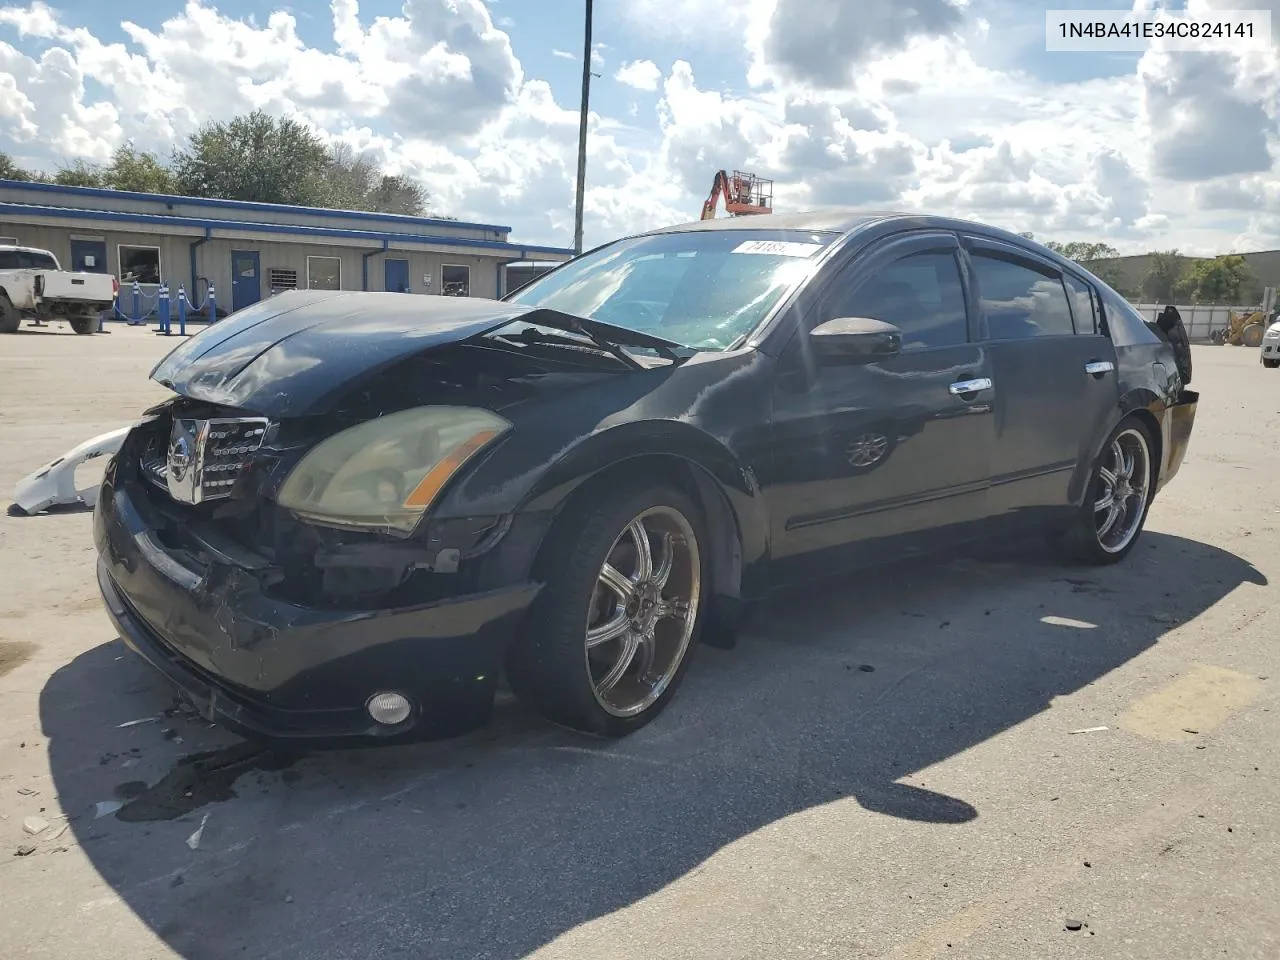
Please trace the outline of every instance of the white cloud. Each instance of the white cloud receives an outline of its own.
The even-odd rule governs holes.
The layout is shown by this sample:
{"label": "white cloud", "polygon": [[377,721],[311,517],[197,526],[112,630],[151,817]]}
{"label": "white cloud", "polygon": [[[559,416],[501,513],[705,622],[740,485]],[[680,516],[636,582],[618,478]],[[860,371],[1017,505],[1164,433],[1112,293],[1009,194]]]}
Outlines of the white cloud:
{"label": "white cloud", "polygon": [[639,90],[650,91],[655,91],[662,79],[662,72],[652,60],[637,60],[625,64],[616,72],[615,79],[621,83]]}
{"label": "white cloud", "polygon": [[[590,115],[587,241],[696,216],[717,169],[747,169],[774,179],[776,210],[829,205],[923,209],[970,216],[1055,239],[1104,239],[1126,250],[1277,240],[1275,156],[1280,158],[1280,60],[1275,51],[1208,57],[1152,51],[1128,74],[1078,82],[1051,82],[990,59],[998,37],[960,0],[744,0],[728,5],[712,0],[633,0],[615,11],[628,29],[592,46],[593,69],[654,97],[622,97],[617,116]],[[520,60],[520,33],[507,31],[482,0],[405,0],[395,16],[373,16],[355,0],[331,0],[332,36],[315,46],[302,39],[294,16],[281,10],[248,22],[218,11],[214,0],[190,1],[166,17],[135,6],[122,26],[125,43],[105,43],[67,14],[40,2],[0,9],[0,146],[25,165],[50,167],[76,156],[103,159],[126,138],[164,154],[201,123],[257,108],[304,119],[324,135],[373,154],[391,170],[420,178],[441,213],[512,224],[522,240],[567,244],[572,232],[578,85],[555,91]],[[1008,16],[1026,16],[1018,0],[989,0]],[[1256,0],[1214,0],[1221,9],[1260,4]],[[581,54],[553,48],[551,58],[576,61]],[[1280,29],[1280,0],[1265,1]]]}

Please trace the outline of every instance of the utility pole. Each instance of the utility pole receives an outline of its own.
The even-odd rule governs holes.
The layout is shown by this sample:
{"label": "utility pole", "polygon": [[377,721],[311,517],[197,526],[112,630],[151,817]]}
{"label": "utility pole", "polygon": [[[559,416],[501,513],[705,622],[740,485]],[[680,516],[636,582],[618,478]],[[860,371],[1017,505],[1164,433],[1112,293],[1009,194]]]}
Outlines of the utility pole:
{"label": "utility pole", "polygon": [[585,0],[585,31],[581,101],[577,169],[574,246],[575,254],[581,254],[583,247],[583,226],[587,136],[592,55],[592,36],[593,0]]}

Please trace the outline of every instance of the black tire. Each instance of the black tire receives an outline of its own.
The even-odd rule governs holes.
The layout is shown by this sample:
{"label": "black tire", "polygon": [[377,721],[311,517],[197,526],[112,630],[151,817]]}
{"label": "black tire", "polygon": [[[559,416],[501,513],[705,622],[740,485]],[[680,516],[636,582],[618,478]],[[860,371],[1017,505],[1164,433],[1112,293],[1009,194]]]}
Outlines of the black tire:
{"label": "black tire", "polygon": [[1167,305],[1155,322],[1173,349],[1176,366],[1184,386],[1190,384],[1192,379],[1192,359],[1190,341],[1179,313],[1173,305]]}
{"label": "black tire", "polygon": [[[527,629],[513,645],[507,659],[507,673],[513,692],[548,720],[582,733],[609,738],[623,737],[653,720],[665,707],[682,681],[711,596],[704,521],[696,504],[683,491],[666,483],[648,482],[597,493],[557,522],[539,560],[537,576],[545,585],[529,614]],[[600,698],[587,651],[587,630],[599,600],[598,583],[605,563],[628,535],[629,524],[651,511],[659,518],[668,510],[685,519],[694,544],[680,570],[697,576],[696,596],[685,618],[670,620],[684,640],[679,657],[671,656],[675,671],[661,683],[661,691],[636,714],[620,715]],[[622,681],[644,690],[637,665],[635,678],[627,674]],[[626,645],[625,637],[601,645],[602,654],[611,656],[609,644]],[[616,597],[606,594],[618,607],[611,613],[624,617],[623,607]]]}
{"label": "black tire", "polygon": [[13,306],[7,294],[0,292],[0,333],[14,333],[19,329],[21,322],[21,315]]}
{"label": "black tire", "polygon": [[1280,367],[1280,359],[1275,359],[1263,358],[1261,362],[1265,368],[1273,368]]}
{"label": "black tire", "polygon": [[78,316],[70,318],[70,324],[75,333],[79,335],[89,335],[95,333],[98,327],[98,318],[95,316]]}
{"label": "black tire", "polygon": [[[1139,417],[1131,416],[1121,421],[1111,432],[1090,469],[1090,477],[1084,501],[1062,536],[1061,545],[1069,559],[1100,566],[1117,563],[1129,554],[1140,539],[1154,494],[1158,473],[1158,449],[1150,430]],[[1146,451],[1145,486],[1137,521],[1123,543],[1107,542],[1107,538],[1099,529],[1098,513],[1102,511],[1097,505],[1104,501],[1107,491],[1102,472],[1111,463],[1113,446],[1121,437],[1127,440],[1135,432],[1140,435]],[[1132,513],[1122,519],[1126,524],[1132,521]],[[1130,511],[1137,504],[1129,504]]]}

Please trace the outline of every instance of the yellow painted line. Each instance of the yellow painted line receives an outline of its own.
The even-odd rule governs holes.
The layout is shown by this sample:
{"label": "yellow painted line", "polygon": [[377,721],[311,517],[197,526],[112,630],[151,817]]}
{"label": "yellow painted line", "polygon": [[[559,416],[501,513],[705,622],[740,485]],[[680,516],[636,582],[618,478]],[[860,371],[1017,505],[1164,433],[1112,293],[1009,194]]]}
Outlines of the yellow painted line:
{"label": "yellow painted line", "polygon": [[1197,664],[1189,671],[1163,688],[1138,700],[1120,717],[1119,726],[1124,730],[1147,738],[1171,742],[1188,741],[1219,726],[1258,697],[1263,686],[1257,678],[1224,668]]}

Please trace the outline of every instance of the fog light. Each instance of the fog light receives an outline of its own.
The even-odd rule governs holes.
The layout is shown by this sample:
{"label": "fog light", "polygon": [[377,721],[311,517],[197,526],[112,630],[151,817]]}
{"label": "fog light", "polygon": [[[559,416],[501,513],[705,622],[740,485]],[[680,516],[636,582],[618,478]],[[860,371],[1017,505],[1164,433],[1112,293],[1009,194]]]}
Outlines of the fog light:
{"label": "fog light", "polygon": [[406,697],[398,693],[390,692],[384,692],[373,695],[366,704],[367,712],[374,721],[380,724],[389,726],[399,724],[408,718],[412,710],[412,704]]}

